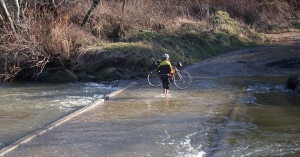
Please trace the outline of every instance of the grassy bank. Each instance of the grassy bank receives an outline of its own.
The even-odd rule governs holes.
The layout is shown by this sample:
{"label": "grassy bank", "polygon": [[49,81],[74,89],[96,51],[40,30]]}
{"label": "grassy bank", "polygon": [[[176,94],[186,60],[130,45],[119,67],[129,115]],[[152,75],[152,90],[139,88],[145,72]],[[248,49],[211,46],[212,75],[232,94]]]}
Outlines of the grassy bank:
{"label": "grassy bank", "polygon": [[[93,12],[84,26],[82,20],[91,6],[90,1],[80,0],[73,3],[65,2],[61,3],[57,6],[59,15],[55,17],[51,14],[51,10],[45,10],[41,12],[29,6],[36,6],[34,1],[28,3],[17,35],[13,35],[6,25],[1,25],[0,56],[0,81],[5,82],[17,80],[44,80],[49,78],[52,82],[73,81],[95,81],[113,79],[121,79],[142,77],[146,75],[150,69],[154,68],[150,56],[154,56],[158,59],[165,53],[169,53],[173,62],[182,62],[185,66],[212,56],[247,47],[272,43],[274,40],[264,33],[280,33],[300,30],[297,18],[299,7],[297,0],[289,1],[259,1],[255,0],[227,1],[197,1],[189,0],[181,1],[175,0],[169,1],[159,0],[135,1],[129,0],[124,3],[117,1],[102,1]],[[61,76],[68,77],[68,79],[58,78]],[[290,17],[297,20],[292,21]]]}
{"label": "grassy bank", "polygon": [[141,76],[146,74],[153,68],[152,64],[151,56],[160,59],[163,54],[167,53],[170,55],[173,62],[181,62],[185,65],[189,65],[207,58],[238,49],[270,43],[272,39],[266,35],[254,32],[245,25],[244,26],[230,17],[225,11],[218,11],[210,23],[206,23],[205,21],[185,21],[176,27],[164,31],[169,32],[162,35],[149,30],[142,30],[135,35],[128,38],[121,38],[119,42],[105,43],[99,46],[93,46],[82,50],[80,54],[85,54],[78,67],[87,67],[85,69],[89,69],[92,71],[98,70],[104,67],[115,67],[129,69],[140,73]]}

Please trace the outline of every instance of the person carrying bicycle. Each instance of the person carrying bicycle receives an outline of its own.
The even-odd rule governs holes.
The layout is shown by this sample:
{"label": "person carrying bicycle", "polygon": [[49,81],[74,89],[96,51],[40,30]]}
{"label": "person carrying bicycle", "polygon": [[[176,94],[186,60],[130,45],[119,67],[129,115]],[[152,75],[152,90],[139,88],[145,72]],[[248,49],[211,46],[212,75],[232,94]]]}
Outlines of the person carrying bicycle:
{"label": "person carrying bicycle", "polygon": [[163,86],[163,93],[165,97],[167,97],[169,92],[169,78],[171,70],[173,69],[170,61],[169,56],[168,54],[164,54],[162,57],[162,60],[158,66],[157,71],[160,75]]}

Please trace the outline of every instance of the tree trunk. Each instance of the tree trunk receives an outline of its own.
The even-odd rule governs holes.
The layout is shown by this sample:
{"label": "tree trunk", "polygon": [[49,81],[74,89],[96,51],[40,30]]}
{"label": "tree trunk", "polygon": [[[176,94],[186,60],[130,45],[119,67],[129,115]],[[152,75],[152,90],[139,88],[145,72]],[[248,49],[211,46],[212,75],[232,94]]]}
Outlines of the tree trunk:
{"label": "tree trunk", "polygon": [[4,24],[4,20],[1,14],[0,15],[0,26],[1,28]]}
{"label": "tree trunk", "polygon": [[122,9],[122,17],[125,11],[125,0],[123,0]]}
{"label": "tree trunk", "polygon": [[16,27],[19,27],[20,23],[20,8],[19,1],[18,0],[14,0],[14,8],[13,6],[14,10],[14,22]]}
{"label": "tree trunk", "polygon": [[81,25],[82,26],[84,26],[88,20],[92,12],[97,6],[99,4],[100,0],[93,0],[93,3],[91,7],[85,16]]}
{"label": "tree trunk", "polygon": [[206,4],[207,2],[206,7],[206,18],[209,19],[210,15],[210,0],[206,0]]}
{"label": "tree trunk", "polygon": [[6,20],[9,22],[11,28],[13,33],[15,34],[13,35],[16,35],[16,31],[14,25],[14,24],[8,11],[5,3],[4,0],[0,0],[0,8],[3,10],[5,19]]}

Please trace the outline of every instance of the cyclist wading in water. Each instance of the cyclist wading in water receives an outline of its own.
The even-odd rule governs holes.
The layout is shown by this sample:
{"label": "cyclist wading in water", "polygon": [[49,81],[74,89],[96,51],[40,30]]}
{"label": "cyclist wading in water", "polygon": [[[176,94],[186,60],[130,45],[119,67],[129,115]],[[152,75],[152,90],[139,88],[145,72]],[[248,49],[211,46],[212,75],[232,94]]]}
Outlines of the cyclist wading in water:
{"label": "cyclist wading in water", "polygon": [[172,68],[172,67],[171,63],[169,59],[169,55],[167,54],[165,54],[162,56],[162,60],[158,66],[157,71],[159,74],[160,75],[163,87],[163,93],[165,97],[167,97],[169,93],[169,78]]}

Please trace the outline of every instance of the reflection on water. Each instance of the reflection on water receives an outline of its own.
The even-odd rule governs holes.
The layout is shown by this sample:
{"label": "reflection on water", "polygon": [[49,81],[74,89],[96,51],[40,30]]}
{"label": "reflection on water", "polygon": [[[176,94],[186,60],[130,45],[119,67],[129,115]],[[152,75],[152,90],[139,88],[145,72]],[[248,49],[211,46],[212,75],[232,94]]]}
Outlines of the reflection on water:
{"label": "reflection on water", "polygon": [[299,145],[300,139],[300,126],[299,128],[300,120],[300,108],[299,104],[300,100],[299,94],[280,88],[281,89],[272,88],[272,86],[268,86],[271,88],[264,92],[258,91],[252,95],[256,98],[255,105],[251,104],[247,104],[246,114],[251,115],[252,119],[252,123],[257,126],[257,130],[251,133],[252,137],[247,135],[246,139],[254,144],[251,146],[252,152],[258,151],[263,155],[267,155],[271,152],[279,156],[290,155],[300,156],[300,149]]}
{"label": "reflection on water", "polygon": [[0,107],[0,148],[9,143],[29,133],[50,123],[59,118],[84,106],[94,101],[115,90],[115,89],[108,85],[93,83],[81,83],[59,84],[49,84],[28,83],[24,84],[2,84],[0,87],[0,100],[1,98]]}
{"label": "reflection on water", "polygon": [[[112,98],[103,105],[76,117],[62,126],[55,128],[54,134],[46,134],[32,141],[27,147],[23,147],[10,156],[19,155],[29,156],[33,154],[57,156],[100,156],[104,157],[117,156],[133,157],[148,156],[190,157],[231,156],[300,156],[299,142],[300,138],[299,94],[287,89],[281,79],[257,78],[229,78],[225,79],[195,79],[192,88],[188,90],[180,90],[172,85],[169,98],[162,98],[162,88],[153,88],[148,86],[146,82],[141,82]],[[19,115],[29,119],[31,115]],[[44,145],[37,150],[37,145]]]}
{"label": "reflection on water", "polygon": [[248,86],[247,92],[242,101],[242,107],[239,112],[238,119],[235,121],[228,122],[226,129],[228,138],[222,139],[222,149],[215,155],[220,156],[276,156],[300,156],[300,150],[299,146],[300,136],[300,126],[299,128],[300,118],[299,114],[300,110],[299,102],[300,100],[299,94],[286,88],[285,84],[279,84],[277,83],[269,84],[267,83],[254,83]]}

